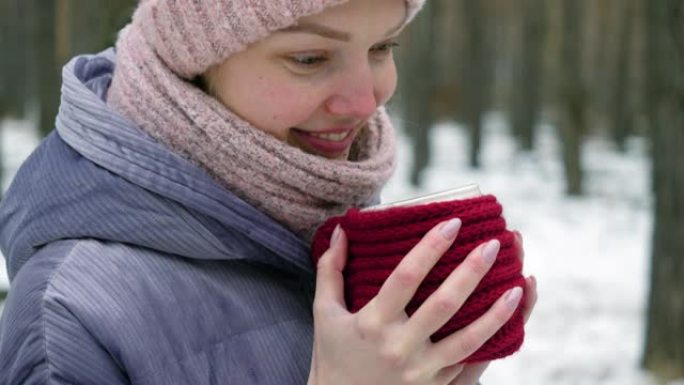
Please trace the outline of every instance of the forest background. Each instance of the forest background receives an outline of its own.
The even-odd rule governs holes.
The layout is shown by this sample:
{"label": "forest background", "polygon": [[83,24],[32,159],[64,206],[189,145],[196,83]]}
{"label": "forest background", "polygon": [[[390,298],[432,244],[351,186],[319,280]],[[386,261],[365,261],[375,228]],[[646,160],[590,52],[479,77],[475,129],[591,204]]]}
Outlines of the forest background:
{"label": "forest background", "polygon": [[[587,143],[598,138],[615,152],[628,154],[634,142],[644,143],[648,159],[650,228],[644,326],[639,364],[659,382],[684,378],[684,4],[682,0],[429,0],[424,11],[402,37],[397,59],[401,74],[400,88],[390,107],[409,145],[410,162],[406,169],[407,184],[419,188],[426,185],[436,156],[433,135],[445,122],[461,128],[464,140],[463,157],[454,157],[453,173],[463,168],[486,174],[485,145],[492,115],[502,117],[500,125],[515,146],[517,156],[537,157],[545,151],[544,126],[555,138],[554,155],[561,166],[563,191],[569,199],[580,199],[594,193],[588,183]],[[117,32],[130,18],[135,0],[0,0],[0,120],[26,121],[43,136],[52,131],[58,106],[61,68],[75,54],[94,53],[113,44]],[[6,157],[0,156],[0,174],[11,169],[1,163]],[[12,150],[13,143],[2,143],[1,148]],[[0,302],[8,293],[0,287]]]}

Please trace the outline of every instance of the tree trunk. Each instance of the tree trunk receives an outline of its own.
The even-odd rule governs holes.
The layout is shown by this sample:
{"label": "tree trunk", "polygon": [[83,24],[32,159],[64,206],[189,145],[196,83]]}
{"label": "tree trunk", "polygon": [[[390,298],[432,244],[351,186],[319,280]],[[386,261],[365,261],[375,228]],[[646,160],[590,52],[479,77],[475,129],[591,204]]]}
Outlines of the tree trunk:
{"label": "tree trunk", "polygon": [[519,140],[520,146],[523,150],[530,151],[534,148],[535,134],[534,130],[541,108],[541,98],[543,74],[543,51],[545,30],[546,0],[521,0],[524,4],[521,14],[523,29],[520,42],[522,48],[518,56],[516,74],[514,82],[512,101],[512,120],[513,132]]}
{"label": "tree trunk", "polygon": [[[55,0],[56,4],[55,13],[55,35],[54,39],[56,60],[57,63],[64,63],[68,60],[72,53],[72,36],[71,32],[73,28],[73,0]],[[90,32],[83,35],[87,36],[91,36],[95,35],[94,31],[88,31]],[[85,15],[81,14],[82,17],[90,17],[90,15]],[[83,12],[79,4],[79,10]],[[95,0],[90,0],[90,2],[95,2]]]}
{"label": "tree trunk", "polygon": [[411,171],[410,180],[413,185],[418,186],[422,183],[422,175],[430,160],[429,134],[431,126],[434,123],[432,105],[434,94],[436,78],[435,67],[435,25],[433,20],[436,3],[428,1],[423,11],[412,24],[406,51],[410,51],[404,58],[405,71],[403,76],[400,97],[406,130],[412,140],[413,148],[413,163]]}
{"label": "tree trunk", "polygon": [[55,33],[56,5],[55,1],[24,0],[33,4],[33,9],[30,16],[34,21],[34,33],[32,42],[33,50],[33,63],[34,67],[33,74],[36,80],[36,92],[39,104],[39,117],[38,130],[43,135],[47,135],[53,128],[59,105],[61,77],[59,64],[57,58]]}
{"label": "tree trunk", "polygon": [[22,118],[26,115],[26,104],[32,97],[30,84],[30,78],[27,63],[30,63],[29,54],[30,44],[26,43],[26,36],[31,36],[30,24],[24,22],[30,13],[27,7],[27,2],[22,0],[8,0],[0,3],[0,42],[4,48],[0,66],[0,118],[7,116]]}
{"label": "tree trunk", "polygon": [[630,50],[632,38],[633,24],[634,20],[633,16],[634,0],[624,0],[621,4],[620,13],[618,20],[618,32],[617,36],[618,46],[618,51],[615,56],[614,71],[614,79],[612,100],[610,112],[611,116],[613,138],[619,149],[624,152],[626,148],[626,138],[632,131],[632,115],[629,106],[631,88],[629,75],[630,71]]}
{"label": "tree trunk", "polygon": [[461,25],[457,19],[459,15],[458,8],[460,4],[453,0],[430,0],[431,3],[435,3],[433,11],[434,13],[432,19],[435,24],[433,47],[439,47],[434,54],[436,76],[434,82],[435,86],[432,109],[435,120],[442,120],[461,121],[459,110],[459,98],[461,90],[461,81],[460,77],[462,73],[460,69],[461,57],[461,43],[462,38]]}
{"label": "tree trunk", "polygon": [[590,100],[588,104],[586,114],[595,126],[604,126],[610,129],[611,110],[616,78],[616,59],[619,55],[618,43],[619,25],[623,15],[624,3],[631,0],[603,0],[599,1],[583,0],[585,4],[587,18],[583,20],[584,28],[588,38],[583,39],[584,53],[586,91]]}
{"label": "tree trunk", "polygon": [[647,74],[649,93],[648,97],[650,126],[653,143],[653,183],[655,194],[655,214],[651,274],[651,286],[648,304],[645,350],[643,360],[643,365],[657,376],[665,380],[684,377],[684,189],[684,98],[684,4],[679,0],[647,0],[648,28],[648,53]]}
{"label": "tree trunk", "polygon": [[470,147],[469,162],[471,167],[479,168],[481,162],[480,158],[482,131],[482,125],[487,93],[486,89],[487,77],[486,48],[487,44],[484,27],[486,23],[482,0],[462,0],[463,10],[463,19],[465,35],[464,49],[465,61],[464,65],[463,90],[464,97],[462,98],[464,118],[466,124],[470,132]]}
{"label": "tree trunk", "polygon": [[[9,48],[9,15],[8,17],[10,2],[0,3],[0,47],[4,47],[6,51],[3,60],[0,60],[0,200],[4,190],[2,181],[4,172],[3,150],[3,120],[9,109],[9,103],[11,99],[11,93],[8,92],[8,80],[9,78],[7,61],[7,54],[11,55]],[[2,295],[1,290],[0,295]]]}
{"label": "tree trunk", "polygon": [[12,55],[9,37],[10,30],[9,25],[10,20],[9,11],[11,4],[8,2],[0,2],[0,46],[5,52],[1,61],[0,59],[0,122],[9,110],[9,102],[11,98],[11,93],[8,92],[9,66],[7,57]]}
{"label": "tree trunk", "polygon": [[566,179],[566,192],[570,195],[581,195],[583,191],[582,180],[581,151],[582,137],[585,131],[585,101],[586,97],[581,74],[581,38],[582,2],[578,0],[563,0],[563,40],[561,45],[560,96],[559,100],[561,113],[560,131],[563,145],[563,156]]}

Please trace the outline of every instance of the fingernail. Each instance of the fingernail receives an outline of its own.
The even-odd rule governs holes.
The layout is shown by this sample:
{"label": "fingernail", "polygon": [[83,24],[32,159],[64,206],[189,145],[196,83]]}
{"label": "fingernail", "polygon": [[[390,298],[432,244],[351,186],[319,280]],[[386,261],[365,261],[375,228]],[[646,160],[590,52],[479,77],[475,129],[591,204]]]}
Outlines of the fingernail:
{"label": "fingernail", "polygon": [[341,228],[339,224],[337,224],[331,236],[330,245],[330,247],[332,247],[336,245],[339,240],[341,233]]}
{"label": "fingernail", "polygon": [[487,263],[492,264],[495,260],[500,248],[500,242],[496,239],[495,239],[488,242],[482,249],[482,255],[484,259]]}
{"label": "fingernail", "polygon": [[456,219],[452,219],[441,226],[440,231],[443,237],[448,240],[453,240],[461,227],[462,223],[459,218],[454,218]]}
{"label": "fingernail", "polygon": [[514,288],[509,290],[504,299],[506,304],[509,308],[513,310],[516,309],[519,303],[522,296],[523,291],[521,287],[516,287]]}

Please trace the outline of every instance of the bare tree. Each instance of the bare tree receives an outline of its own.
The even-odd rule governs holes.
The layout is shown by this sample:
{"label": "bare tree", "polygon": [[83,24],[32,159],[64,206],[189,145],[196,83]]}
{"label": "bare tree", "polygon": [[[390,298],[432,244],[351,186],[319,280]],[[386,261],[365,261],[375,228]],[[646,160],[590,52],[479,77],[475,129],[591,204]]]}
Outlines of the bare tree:
{"label": "bare tree", "polygon": [[471,167],[476,168],[480,167],[480,156],[483,118],[487,96],[486,86],[488,82],[487,63],[487,47],[485,13],[482,0],[462,0],[462,17],[465,37],[463,53],[464,57],[463,95],[462,102],[462,109],[465,122],[470,131],[470,147],[469,162]]}
{"label": "bare tree", "polygon": [[2,45],[3,55],[0,61],[0,118],[6,116],[21,117],[25,116],[25,109],[27,102],[30,98],[29,88],[26,84],[29,74],[27,66],[29,59],[29,45],[24,39],[30,32],[29,25],[24,21],[27,11],[27,6],[25,2],[18,0],[0,1],[0,44]]}
{"label": "bare tree", "polygon": [[534,128],[537,122],[541,108],[541,98],[543,74],[543,50],[545,30],[546,0],[521,0],[523,5],[521,14],[523,29],[520,39],[521,49],[518,54],[512,93],[512,124],[513,132],[517,137],[522,149],[529,151],[533,149],[535,137]]}
{"label": "bare tree", "polygon": [[582,47],[581,42],[581,26],[583,2],[578,0],[562,0],[563,10],[563,30],[561,48],[561,55],[559,87],[560,131],[563,148],[563,156],[566,178],[566,192],[570,195],[579,195],[583,193],[582,178],[581,155],[582,136],[586,131],[585,125],[586,95],[581,70]]}
{"label": "bare tree", "polygon": [[30,100],[37,104],[39,111],[38,127],[42,134],[47,134],[53,129],[55,116],[58,110],[62,67],[74,54],[93,53],[103,49],[114,42],[117,30],[122,27],[134,7],[136,0],[58,0],[45,2],[40,0],[9,0],[6,4],[14,18],[22,22],[10,24],[9,31],[11,42],[21,47],[28,47],[26,54],[7,61],[15,66],[8,72],[9,79],[14,79],[15,84],[9,88],[15,90],[30,90],[24,94],[15,94],[18,103],[26,104]]}
{"label": "bare tree", "polygon": [[412,184],[417,186],[421,184],[422,174],[429,163],[430,158],[429,135],[430,129],[434,122],[433,105],[434,94],[437,78],[435,70],[436,61],[434,11],[438,4],[434,2],[427,2],[424,9],[411,26],[410,33],[406,42],[408,54],[403,57],[403,73],[400,94],[400,101],[402,108],[405,128],[412,141],[414,153],[410,179]]}
{"label": "bare tree", "polygon": [[9,2],[2,2],[0,5],[0,46],[5,52],[3,60],[0,60],[0,120],[7,113],[10,94],[7,90],[8,86],[8,60],[5,59],[9,53],[11,55],[9,51],[9,32],[9,18],[8,16],[10,4]]}
{"label": "bare tree", "polygon": [[586,30],[588,35],[584,42],[586,46],[586,52],[588,88],[590,87],[595,111],[599,119],[605,116],[613,88],[615,77],[610,75],[615,71],[613,58],[617,55],[615,36],[617,35],[615,25],[620,23],[620,17],[623,9],[622,0],[605,0],[601,1],[587,1],[588,10]]}
{"label": "bare tree", "polygon": [[62,62],[68,60],[71,56],[82,53],[91,53],[99,51],[114,44],[117,32],[132,13],[137,0],[57,0],[58,8],[57,21],[58,41],[57,48],[58,56]]}
{"label": "bare tree", "polygon": [[[7,60],[0,60],[0,199],[2,198],[3,188],[3,184],[2,184],[4,169],[3,154],[2,150],[3,146],[3,127],[2,122],[4,117],[7,113],[9,108],[10,94],[8,91],[8,80],[9,76],[7,75],[8,69]],[[9,43],[8,39],[9,33],[9,26],[8,15],[10,3],[4,2],[0,4],[0,46],[4,50],[6,50],[5,57],[9,54]]]}
{"label": "bare tree", "polygon": [[59,94],[61,81],[60,68],[56,51],[55,26],[55,13],[57,4],[54,0],[46,2],[39,0],[23,0],[29,8],[26,16],[32,27],[32,38],[30,42],[32,50],[31,61],[32,66],[31,71],[32,75],[36,80],[34,85],[39,107],[39,117],[38,128],[44,136],[54,128],[54,121],[59,105]]}
{"label": "bare tree", "polygon": [[634,19],[634,0],[623,0],[620,4],[620,12],[618,20],[617,45],[618,50],[614,56],[613,71],[613,92],[611,106],[610,110],[613,139],[621,151],[625,150],[627,136],[632,132],[632,114],[629,106],[630,100],[629,96],[631,91],[629,74],[630,72],[630,51]]}
{"label": "bare tree", "polygon": [[684,82],[684,3],[680,0],[645,0],[648,17],[648,47],[647,51],[648,107],[653,145],[653,185],[655,193],[655,216],[649,301],[648,308],[645,349],[643,359],[644,366],[663,379],[684,378],[684,171]]}

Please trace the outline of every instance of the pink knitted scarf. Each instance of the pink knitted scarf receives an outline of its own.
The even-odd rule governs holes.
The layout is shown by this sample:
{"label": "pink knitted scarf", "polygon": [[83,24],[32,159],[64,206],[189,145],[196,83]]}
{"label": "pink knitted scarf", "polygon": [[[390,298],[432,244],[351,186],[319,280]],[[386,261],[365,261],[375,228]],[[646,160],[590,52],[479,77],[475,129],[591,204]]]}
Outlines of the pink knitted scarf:
{"label": "pink knitted scarf", "polygon": [[360,134],[352,149],[349,160],[332,160],[309,154],[276,139],[238,117],[217,100],[190,83],[166,65],[145,37],[142,24],[134,22],[122,31],[117,42],[117,61],[115,73],[108,94],[108,103],[154,138],[208,171],[217,181],[237,195],[309,241],[317,227],[330,216],[341,214],[351,207],[363,206],[371,200],[390,177],[394,167],[395,140],[394,131],[384,108],[380,108]]}

